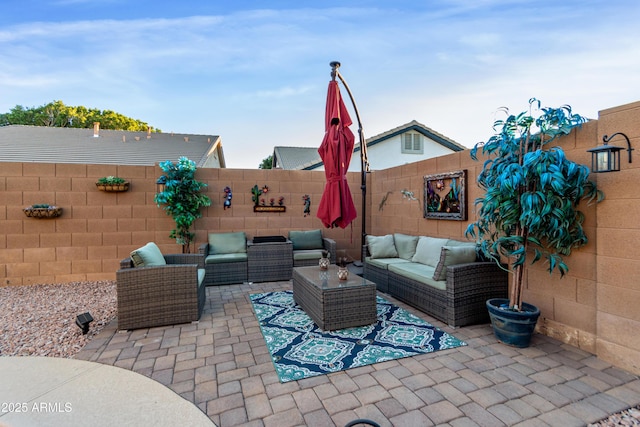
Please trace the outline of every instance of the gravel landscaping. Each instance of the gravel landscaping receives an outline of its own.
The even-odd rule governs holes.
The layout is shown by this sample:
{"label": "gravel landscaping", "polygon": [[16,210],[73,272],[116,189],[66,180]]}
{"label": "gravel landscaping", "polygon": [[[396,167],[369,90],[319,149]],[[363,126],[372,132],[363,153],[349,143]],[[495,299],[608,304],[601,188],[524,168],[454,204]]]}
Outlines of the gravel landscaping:
{"label": "gravel landscaping", "polygon": [[[50,284],[0,287],[0,356],[45,356],[71,358],[84,347],[89,340],[100,332],[117,314],[116,286],[114,281],[95,281],[91,282],[76,282],[61,284]],[[76,315],[89,312],[94,319],[87,335],[83,335],[81,330],[75,323]]]}
{"label": "gravel landscaping", "polygon": [[626,426],[640,426],[640,406],[635,408],[631,408],[627,410],[611,416],[597,423],[589,424],[589,427],[603,427]]}

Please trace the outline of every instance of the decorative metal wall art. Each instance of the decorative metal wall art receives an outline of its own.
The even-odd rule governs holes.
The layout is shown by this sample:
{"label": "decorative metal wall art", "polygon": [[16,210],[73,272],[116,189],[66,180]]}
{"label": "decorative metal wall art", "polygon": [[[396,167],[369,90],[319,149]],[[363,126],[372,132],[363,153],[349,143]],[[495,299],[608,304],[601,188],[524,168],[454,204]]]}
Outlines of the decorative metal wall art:
{"label": "decorative metal wall art", "polygon": [[277,200],[277,205],[275,198],[270,198],[268,205],[265,198],[260,196],[269,192],[269,188],[266,184],[261,188],[258,187],[258,185],[254,185],[254,186],[251,190],[252,196],[252,200],[254,203],[253,212],[286,212],[286,206],[284,206],[284,197],[280,196]]}
{"label": "decorative metal wall art", "polygon": [[304,212],[304,217],[310,215],[310,210],[311,200],[309,195],[307,194],[306,194],[303,196],[302,197],[304,205],[304,209],[303,214]]}
{"label": "decorative metal wall art", "polygon": [[424,218],[428,218],[454,220],[459,220],[463,221],[467,219],[466,192],[466,170],[424,176]]}
{"label": "decorative metal wall art", "polygon": [[228,186],[227,185],[224,189],[224,194],[225,192],[224,199],[225,197],[224,206],[224,210],[228,209],[226,208],[231,208],[232,192],[230,187]]}

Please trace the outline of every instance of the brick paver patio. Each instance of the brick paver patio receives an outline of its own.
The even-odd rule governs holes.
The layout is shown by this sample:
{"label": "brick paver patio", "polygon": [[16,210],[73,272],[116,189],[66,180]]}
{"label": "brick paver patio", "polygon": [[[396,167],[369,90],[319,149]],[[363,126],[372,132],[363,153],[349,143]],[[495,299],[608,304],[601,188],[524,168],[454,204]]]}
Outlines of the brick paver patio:
{"label": "brick paver patio", "polygon": [[469,346],[386,362],[284,384],[279,382],[248,297],[250,293],[292,289],[290,281],[260,284],[208,287],[206,310],[198,323],[118,332],[115,322],[99,334],[77,355],[78,359],[88,360],[129,369],[154,379],[195,404],[219,427],[236,426],[343,426],[355,418],[369,418],[384,426],[564,426],[583,426],[619,411],[640,404],[640,379],[581,350],[537,334],[529,348],[517,349],[497,343],[489,324],[453,329],[385,295],[387,299],[467,342]]}

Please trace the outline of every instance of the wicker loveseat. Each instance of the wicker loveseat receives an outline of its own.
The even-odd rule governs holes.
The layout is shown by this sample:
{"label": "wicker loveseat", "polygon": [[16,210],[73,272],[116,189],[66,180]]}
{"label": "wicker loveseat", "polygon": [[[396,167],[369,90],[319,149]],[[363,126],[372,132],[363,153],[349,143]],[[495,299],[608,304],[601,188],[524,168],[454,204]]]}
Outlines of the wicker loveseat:
{"label": "wicker loveseat", "polygon": [[245,232],[226,232],[224,233],[208,233],[208,242],[203,244],[199,248],[199,253],[205,257],[205,264],[206,273],[205,286],[241,283],[248,281],[248,267],[247,238]]}
{"label": "wicker loveseat", "polygon": [[506,297],[508,290],[508,274],[493,262],[479,261],[475,244],[451,239],[442,239],[424,236],[413,236],[397,233],[392,235],[380,236],[367,236],[368,255],[365,259],[364,268],[364,277],[376,283],[379,291],[384,292],[454,327],[489,322],[488,312],[485,305],[486,299]]}
{"label": "wicker loveseat", "polygon": [[315,230],[295,231],[289,231],[288,238],[292,243],[293,247],[293,266],[298,267],[318,265],[319,260],[322,256],[323,251],[327,251],[332,264],[336,264],[336,244],[335,240],[329,238],[323,237],[320,228]]}
{"label": "wicker loveseat", "polygon": [[[116,273],[117,286],[118,329],[125,330],[186,323],[199,320],[206,298],[204,282],[205,274],[203,257],[198,254],[162,254],[155,244],[149,243],[144,247],[132,252],[132,256],[121,261],[120,268]],[[149,253],[153,254],[152,258],[148,257]]]}

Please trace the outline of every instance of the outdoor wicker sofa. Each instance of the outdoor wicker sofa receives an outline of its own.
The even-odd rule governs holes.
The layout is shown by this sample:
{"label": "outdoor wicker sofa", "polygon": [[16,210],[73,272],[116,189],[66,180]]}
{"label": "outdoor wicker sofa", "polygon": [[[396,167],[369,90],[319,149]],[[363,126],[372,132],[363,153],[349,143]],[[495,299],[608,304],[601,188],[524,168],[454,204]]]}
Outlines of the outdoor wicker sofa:
{"label": "outdoor wicker sofa", "polygon": [[508,274],[494,262],[479,261],[475,244],[451,239],[439,239],[423,236],[411,236],[397,233],[393,235],[381,236],[367,236],[367,247],[369,256],[365,258],[363,277],[376,283],[379,291],[384,292],[454,327],[489,322],[489,318],[485,303],[486,299],[506,297],[508,290]]}
{"label": "outdoor wicker sofa", "polygon": [[120,261],[120,269],[116,272],[117,288],[118,329],[125,330],[186,323],[199,320],[206,298],[204,282],[205,275],[204,264],[204,258],[198,254],[165,254],[161,255],[166,265],[144,265],[136,266],[131,256]]}

